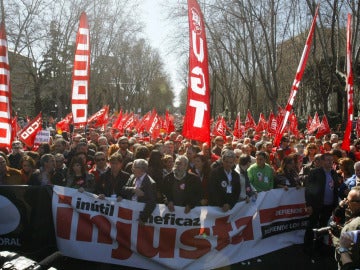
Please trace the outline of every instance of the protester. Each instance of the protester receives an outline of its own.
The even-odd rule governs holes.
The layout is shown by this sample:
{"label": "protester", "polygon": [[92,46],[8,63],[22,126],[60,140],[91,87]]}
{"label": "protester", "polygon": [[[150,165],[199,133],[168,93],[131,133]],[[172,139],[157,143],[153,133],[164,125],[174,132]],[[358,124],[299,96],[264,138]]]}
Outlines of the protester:
{"label": "protester", "polygon": [[[357,175],[355,173],[356,168],[353,160],[349,158],[340,158],[339,161],[339,169],[338,173],[340,176],[340,180],[339,178],[340,183],[339,192],[339,196],[340,200],[345,198],[352,187],[355,186],[356,182]],[[360,173],[360,162],[359,164],[359,168],[358,169]]]}
{"label": "protester", "polygon": [[303,166],[305,166],[313,162],[315,158],[315,156],[318,152],[318,149],[315,143],[308,143],[304,152],[305,155],[303,159]]}
{"label": "protester", "polygon": [[14,168],[9,167],[9,162],[7,157],[5,153],[4,152],[0,152],[0,185],[19,185],[23,184],[23,180],[22,179],[20,170],[18,170]]}
{"label": "protester", "polygon": [[68,169],[65,163],[65,159],[63,154],[59,153],[57,153],[54,155],[55,161],[55,168],[54,173],[52,179],[54,185],[56,185],[65,186],[67,182],[66,178]]}
{"label": "protester", "polygon": [[110,169],[100,176],[100,180],[95,183],[95,189],[94,193],[99,195],[99,198],[102,199],[112,196],[112,195],[119,196],[123,187],[127,182],[130,176],[127,172],[122,171],[123,165],[123,160],[122,155],[118,152],[117,152],[110,156],[109,160],[110,164]]}
{"label": "protester", "polygon": [[[338,175],[333,169],[333,155],[330,153],[324,153],[321,157],[321,167],[311,171],[305,189],[306,210],[310,216],[309,217],[309,222],[305,232],[304,241],[304,251],[307,253],[313,253],[313,240],[314,238],[313,229],[326,226],[332,213],[332,212],[337,205],[338,199]],[[319,240],[317,244],[321,243]]]}
{"label": "protester", "polygon": [[221,207],[221,209],[225,212],[233,208],[238,201],[240,193],[240,177],[238,173],[234,170],[236,157],[233,150],[223,150],[221,157],[221,165],[211,171],[208,184],[208,197],[209,205]]}
{"label": "protester", "polygon": [[22,180],[23,178],[23,184],[27,184],[29,181],[31,176],[35,173],[38,175],[39,175],[40,171],[36,169],[36,166],[35,161],[29,156],[25,155],[22,157],[21,164],[21,171],[20,169]]}
{"label": "protester", "polygon": [[129,147],[129,139],[125,136],[121,136],[123,137],[120,137],[117,143],[117,144],[119,147],[118,151],[122,156],[123,159],[122,164],[125,171],[126,165],[130,162],[132,162],[134,158],[134,154],[128,149]]}
{"label": "protester", "polygon": [[311,163],[304,166],[299,173],[300,182],[302,183],[302,186],[306,186],[311,170],[321,167],[321,158],[322,154],[316,154],[314,159]]}
{"label": "protester", "polygon": [[267,155],[265,152],[260,151],[256,153],[256,163],[251,165],[247,170],[247,171],[249,178],[250,183],[254,188],[257,192],[266,191],[267,191],[274,188],[274,173],[273,169],[270,165],[266,163]]}
{"label": "protester", "polygon": [[[339,235],[332,233],[332,241],[336,249],[335,257],[339,265],[339,269],[342,265],[342,262],[340,258],[340,254],[345,250],[340,250],[340,240],[339,242],[340,235],[344,234],[349,231],[360,230],[360,187],[356,186],[357,187],[352,188],[348,194],[346,199],[341,203],[346,203],[348,212],[351,215],[347,217]],[[350,256],[354,266],[358,268],[360,267],[360,242],[356,241],[347,251],[351,251]]]}
{"label": "protester", "polygon": [[172,155],[166,155],[166,153],[162,159],[163,165],[163,178],[168,174],[172,172],[174,164],[174,160]]}
{"label": "protester", "polygon": [[130,177],[125,185],[120,192],[120,196],[123,198],[140,202],[145,203],[144,209],[140,213],[139,220],[139,224],[145,224],[149,217],[155,208],[157,200],[157,193],[156,182],[147,174],[148,166],[148,162],[144,159],[134,159],[132,166],[133,173]]}
{"label": "protester", "polygon": [[41,156],[40,161],[40,166],[41,164],[40,170],[40,174],[39,176],[35,175],[32,175],[29,180],[28,184],[31,185],[53,185],[53,178],[55,166],[55,159],[53,155],[48,153]]}
{"label": "protester", "polygon": [[12,142],[11,152],[8,156],[9,164],[10,167],[21,170],[21,160],[24,155],[23,146],[22,142],[16,140]]}
{"label": "protester", "polygon": [[109,168],[109,166],[107,162],[107,158],[105,153],[100,151],[98,152],[96,152],[94,158],[95,164],[89,171],[89,173],[93,174],[95,179],[95,182],[98,182],[100,179],[101,175],[103,175]]}
{"label": "protester", "polygon": [[170,212],[174,211],[174,206],[181,206],[185,208],[183,213],[189,213],[193,207],[201,205],[201,200],[203,199],[203,195],[200,178],[194,174],[187,171],[188,165],[188,160],[186,156],[181,155],[176,158],[174,165],[173,171],[169,174],[165,176],[161,187],[159,188],[165,197],[165,202]]}
{"label": "protester", "polygon": [[251,197],[254,196],[255,198],[257,197],[257,193],[255,192],[251,186],[247,172],[247,170],[251,165],[251,160],[250,156],[246,154],[242,154],[241,156],[240,154],[239,162],[236,166],[235,171],[239,173],[240,179],[240,190],[239,201],[244,201],[249,202]]}
{"label": "protester", "polygon": [[220,157],[221,156],[221,152],[224,145],[224,138],[221,136],[216,136],[214,140],[214,147],[212,149],[212,153],[213,153],[218,156]]}
{"label": "protester", "polygon": [[296,167],[294,157],[291,155],[287,156],[285,156],[281,163],[280,167],[276,172],[274,181],[276,189],[277,188],[282,188],[286,191],[291,187],[293,187],[300,188],[301,184],[300,183],[299,176]]}
{"label": "protester", "polygon": [[68,169],[67,176],[67,182],[66,186],[72,188],[78,189],[81,191],[94,192],[95,188],[95,184],[94,175],[90,173],[88,173],[86,165],[82,159],[74,157],[71,162]]}
{"label": "protester", "polygon": [[203,198],[201,201],[201,205],[203,205],[204,206],[208,204],[208,184],[210,173],[210,166],[208,162],[208,159],[203,155],[198,153],[193,157],[194,166],[191,170],[191,172],[195,174],[200,178],[202,187],[203,194]]}

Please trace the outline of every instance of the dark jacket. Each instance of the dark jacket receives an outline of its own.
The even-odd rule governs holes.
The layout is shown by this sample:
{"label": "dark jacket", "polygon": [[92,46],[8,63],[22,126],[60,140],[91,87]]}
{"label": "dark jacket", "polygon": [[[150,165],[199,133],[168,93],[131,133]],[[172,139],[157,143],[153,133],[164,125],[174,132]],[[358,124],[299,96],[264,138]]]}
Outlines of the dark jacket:
{"label": "dark jacket", "polygon": [[[311,170],[305,190],[305,200],[307,206],[312,206],[313,209],[320,209],[323,205],[326,180],[326,176],[325,172],[323,168],[317,168],[312,170]],[[331,175],[334,182],[333,193],[334,194],[333,205],[334,208],[338,205],[338,189],[339,185],[337,173],[333,170],[331,170]]]}
{"label": "dark jacket", "polygon": [[[140,217],[139,217],[141,221],[146,222],[148,218],[152,213],[156,205],[157,194],[156,187],[156,183],[150,176],[146,174],[141,184],[140,189],[144,192],[144,196],[138,197],[137,196],[137,201],[140,202],[145,203],[145,207],[144,207],[143,211],[140,212]],[[134,194],[133,191],[133,187],[135,187],[136,179],[132,174],[123,188],[120,193],[120,197],[121,196],[126,199],[131,200]]]}
{"label": "dark jacket", "polygon": [[100,176],[100,180],[95,183],[95,189],[94,193],[97,194],[103,194],[108,197],[109,197],[114,194],[119,195],[120,195],[122,188],[124,187],[128,180],[130,176],[129,174],[123,171],[120,171],[118,175],[114,178],[111,173],[111,169],[109,169],[109,170]]}
{"label": "dark jacket", "polygon": [[185,177],[180,181],[184,184],[180,186],[183,191],[183,196],[181,199],[182,203],[176,200],[176,194],[174,194],[175,185],[179,184],[179,180],[175,179],[174,173],[172,172],[167,175],[164,178],[161,189],[162,192],[165,196],[167,202],[172,202],[176,205],[186,207],[184,206],[189,206],[192,208],[196,206],[201,206],[200,202],[203,197],[202,187],[200,178],[196,175],[190,172],[186,172]]}
{"label": "dark jacket", "polygon": [[240,177],[238,173],[234,170],[232,170],[231,193],[227,193],[227,187],[229,184],[229,182],[223,167],[216,168],[211,171],[209,180],[208,185],[209,205],[223,207],[224,204],[229,204],[232,208],[238,201],[240,193]]}

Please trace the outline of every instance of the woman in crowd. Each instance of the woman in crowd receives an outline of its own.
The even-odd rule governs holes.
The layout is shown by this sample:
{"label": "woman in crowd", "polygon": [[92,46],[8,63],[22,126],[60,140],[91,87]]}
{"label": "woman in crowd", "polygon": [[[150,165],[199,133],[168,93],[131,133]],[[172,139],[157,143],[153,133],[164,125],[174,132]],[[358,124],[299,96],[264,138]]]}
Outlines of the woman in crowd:
{"label": "woman in crowd", "polygon": [[164,177],[168,174],[172,172],[174,164],[174,160],[172,156],[173,155],[166,155],[162,158],[163,166],[163,177]]}
{"label": "woman in crowd", "polygon": [[190,171],[195,174],[200,178],[203,191],[203,198],[201,201],[201,205],[207,205],[208,203],[208,191],[207,193],[208,188],[207,186],[210,173],[210,164],[208,163],[208,159],[203,155],[198,153],[193,157],[193,162],[194,166]]}
{"label": "woman in crowd", "polygon": [[152,150],[150,153],[148,164],[148,175],[156,182],[157,192],[157,202],[159,203],[163,203],[163,197],[160,190],[163,179],[163,168],[162,155],[160,151],[158,150]]}
{"label": "woman in crowd", "polygon": [[315,156],[318,152],[318,148],[316,144],[314,143],[308,143],[304,152],[305,156],[303,158],[303,166],[304,166],[313,162],[315,158]]}
{"label": "woman in crowd", "polygon": [[40,172],[36,168],[36,164],[35,162],[30,156],[24,155],[21,161],[21,175],[23,182],[23,184],[28,184],[30,177],[36,177],[37,174],[38,176]]}
{"label": "woman in crowd", "polygon": [[299,188],[301,187],[299,179],[299,176],[296,167],[295,158],[291,155],[287,156],[285,156],[281,163],[280,167],[277,171],[275,177],[275,187],[278,188],[283,188],[287,191],[289,187],[294,187]]}
{"label": "woman in crowd", "polygon": [[89,192],[93,192],[95,183],[94,176],[93,174],[87,172],[87,168],[82,158],[80,158],[74,157],[72,160],[68,169],[67,180],[67,185],[65,186],[69,187],[79,189],[82,191],[84,190]]}

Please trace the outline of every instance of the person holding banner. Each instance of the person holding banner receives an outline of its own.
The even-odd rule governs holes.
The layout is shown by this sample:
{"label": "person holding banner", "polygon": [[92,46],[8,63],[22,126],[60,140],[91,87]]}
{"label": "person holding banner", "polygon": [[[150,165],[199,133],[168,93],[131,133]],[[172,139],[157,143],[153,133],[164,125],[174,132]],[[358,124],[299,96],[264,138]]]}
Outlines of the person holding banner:
{"label": "person holding banner", "polygon": [[19,170],[9,167],[9,162],[7,157],[5,153],[4,152],[0,152],[0,185],[23,185],[22,180],[21,173]]}
{"label": "person holding banner", "polygon": [[227,149],[222,151],[221,160],[221,165],[217,167],[211,171],[209,180],[208,185],[208,193],[209,197],[208,200],[210,206],[216,206],[221,207],[224,212],[226,212],[234,207],[234,205],[238,202],[240,194],[241,185],[240,184],[240,178],[239,174],[235,170],[235,164],[236,156],[233,150]]}
{"label": "person holding banner", "polygon": [[[120,193],[121,197],[129,200],[133,200],[139,202],[145,203],[144,209],[140,212],[139,221],[140,224],[144,224],[152,213],[155,208],[157,200],[157,195],[156,182],[147,174],[148,168],[148,162],[144,159],[135,159],[132,164],[132,169],[133,173],[125,185],[122,189]],[[118,200],[122,199],[118,197]]]}
{"label": "person holding banner", "polygon": [[49,154],[44,154],[40,159],[40,166],[41,164],[40,171],[40,175],[38,176],[34,174],[30,177],[28,184],[31,185],[53,185],[53,177],[55,170],[55,159],[53,155],[48,153]]}
{"label": "person holding banner", "polygon": [[259,150],[256,154],[256,163],[251,165],[247,170],[248,176],[249,176],[249,180],[251,184],[257,192],[267,191],[273,189],[274,187],[274,171],[272,167],[268,164],[266,163],[267,157],[267,156],[266,152],[260,151]]}
{"label": "person holding banner", "polygon": [[192,208],[196,206],[200,206],[203,198],[203,194],[202,189],[201,182],[200,178],[196,175],[192,173],[187,171],[188,165],[188,161],[187,157],[183,155],[180,155],[176,158],[173,170],[170,174],[166,175],[161,186],[161,191],[166,197],[165,201],[168,207],[169,211],[174,212],[174,206],[181,206],[185,207],[184,213],[189,213]]}
{"label": "person holding banner", "polygon": [[100,200],[106,198],[104,197],[109,197],[113,195],[120,196],[121,191],[124,186],[127,182],[130,176],[130,175],[122,170],[123,166],[123,156],[118,152],[116,152],[110,156],[109,161],[110,165],[110,169],[100,176],[100,180],[95,183],[95,189],[94,193],[99,195]]}
{"label": "person holding banner", "polygon": [[81,189],[81,191],[93,192],[95,188],[95,184],[94,175],[90,173],[87,172],[87,170],[86,165],[82,159],[78,157],[74,157],[71,161],[67,174],[67,182],[66,186],[69,187],[77,189]]}

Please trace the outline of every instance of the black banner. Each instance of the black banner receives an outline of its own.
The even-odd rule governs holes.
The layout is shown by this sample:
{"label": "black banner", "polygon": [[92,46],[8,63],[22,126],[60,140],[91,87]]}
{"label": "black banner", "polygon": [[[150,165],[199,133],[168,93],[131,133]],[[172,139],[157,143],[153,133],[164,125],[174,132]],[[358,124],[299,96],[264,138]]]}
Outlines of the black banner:
{"label": "black banner", "polygon": [[0,250],[5,250],[17,252],[26,253],[35,257],[42,257],[52,253],[56,248],[56,243],[53,223],[51,203],[52,201],[52,187],[48,186],[41,187],[37,186],[0,186]]}

